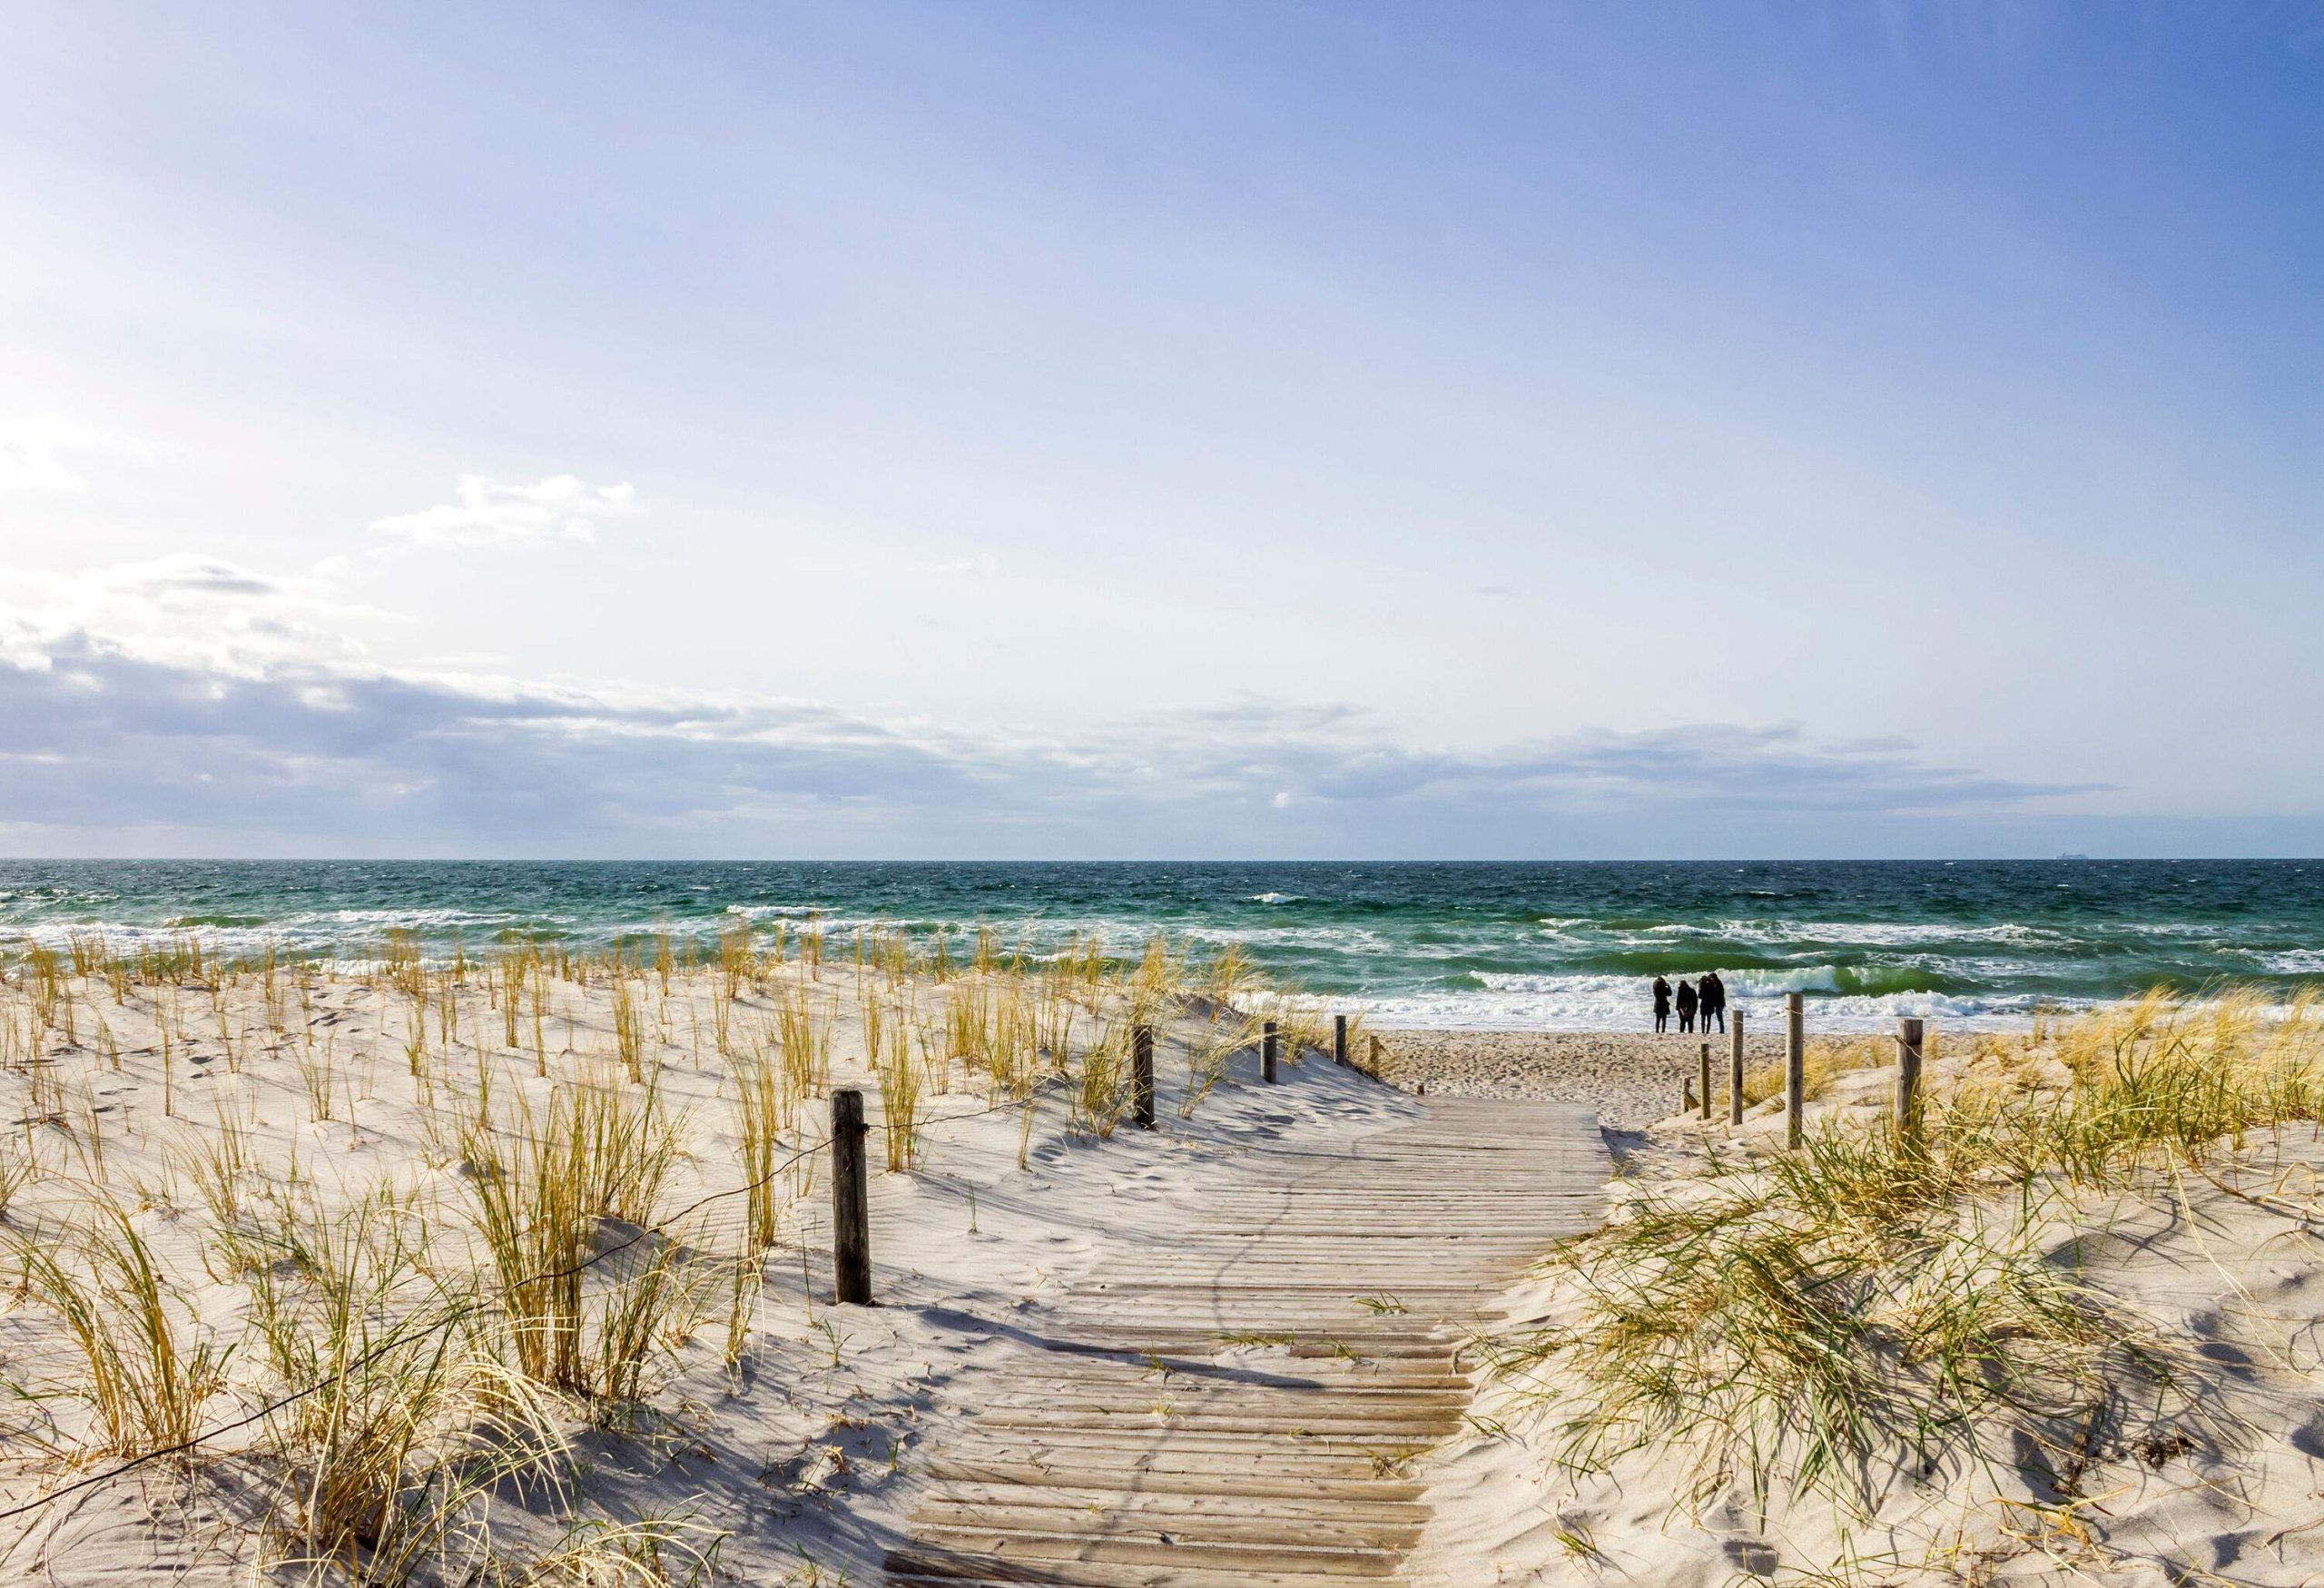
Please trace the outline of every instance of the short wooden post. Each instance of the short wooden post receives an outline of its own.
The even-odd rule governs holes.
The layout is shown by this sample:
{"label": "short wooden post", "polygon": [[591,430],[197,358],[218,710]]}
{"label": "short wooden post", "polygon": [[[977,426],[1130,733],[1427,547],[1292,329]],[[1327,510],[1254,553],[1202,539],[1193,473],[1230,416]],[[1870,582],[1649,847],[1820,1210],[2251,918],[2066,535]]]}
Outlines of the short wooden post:
{"label": "short wooden post", "polygon": [[1381,1038],[1375,1034],[1369,1038],[1370,1072],[1375,1080],[1379,1078],[1382,1066],[1383,1042]]}
{"label": "short wooden post", "polygon": [[1798,1148],[1804,1138],[1804,995],[1797,991],[1787,994],[1786,1124],[1787,1148]]}
{"label": "short wooden post", "polygon": [[872,1297],[865,1142],[867,1132],[862,1090],[845,1088],[832,1092],[831,1116],[833,1182],[833,1252],[835,1300],[842,1305],[872,1305]]}
{"label": "short wooden post", "polygon": [[1268,1084],[1274,1084],[1277,1082],[1278,1028],[1276,1022],[1269,1021],[1264,1022],[1262,1040],[1262,1080]]}
{"label": "short wooden post", "polygon": [[1745,1056],[1744,1017],[1740,1011],[1730,1011],[1728,1018],[1731,1043],[1729,1065],[1729,1123],[1739,1125],[1743,1118]]}
{"label": "short wooden post", "polygon": [[1151,1025],[1141,1022],[1134,1027],[1132,1043],[1132,1098],[1134,1119],[1140,1128],[1151,1129],[1155,1123],[1155,1090],[1153,1063],[1154,1034]]}
{"label": "short wooden post", "polygon": [[1895,1114],[1896,1129],[1900,1137],[1909,1138],[1917,1133],[1920,1124],[1921,1080],[1924,1044],[1924,1021],[1918,1018],[1900,1019],[1897,1038],[1897,1065],[1895,1091]]}
{"label": "short wooden post", "polygon": [[1707,1122],[1711,1119],[1712,1107],[1711,1046],[1707,1041],[1700,1043],[1699,1073],[1700,1118]]}
{"label": "short wooden post", "polygon": [[1334,1016],[1334,1060],[1336,1064],[1344,1067],[1348,1064],[1347,1017],[1344,1012]]}
{"label": "short wooden post", "polygon": [[1682,1100],[1680,1112],[1681,1116],[1693,1113],[1697,1106],[1692,1081],[1682,1079]]}

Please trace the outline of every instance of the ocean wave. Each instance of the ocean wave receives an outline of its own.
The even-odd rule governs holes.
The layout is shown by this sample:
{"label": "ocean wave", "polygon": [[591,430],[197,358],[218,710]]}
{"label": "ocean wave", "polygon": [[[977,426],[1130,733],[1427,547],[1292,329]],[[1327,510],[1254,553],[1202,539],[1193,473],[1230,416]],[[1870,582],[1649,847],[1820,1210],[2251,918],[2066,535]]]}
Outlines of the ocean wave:
{"label": "ocean wave", "polygon": [[1320,926],[1249,927],[1223,927],[1195,924],[1183,927],[1175,936],[1203,943],[1292,947],[1334,951],[1368,956],[1393,955],[1414,959],[1442,958],[1462,952],[1434,945],[1398,943],[1385,934],[1369,928]]}
{"label": "ocean wave", "polygon": [[[1565,976],[1482,972],[1474,975],[1485,991],[1422,992],[1346,1001],[1346,1007],[1362,1007],[1372,1022],[1384,1028],[1486,1030],[1646,1031],[1651,1028],[1650,1008],[1643,983],[1637,977],[1581,974]],[[2093,1000],[2038,1000],[2031,994],[1975,994],[1931,991],[1840,992],[1812,987],[1755,987],[1741,991],[1730,984],[1731,1008],[1742,1013],[1751,1030],[1778,1029],[1785,1017],[1785,992],[1807,992],[1807,1017],[1811,1031],[1856,1033],[1892,1031],[1898,1017],[1938,1020],[1955,1030],[2023,1030],[2029,1027],[2037,1004],[2056,1008],[2085,1007]]]}
{"label": "ocean wave", "polygon": [[2324,951],[2310,949],[2300,949],[2257,954],[2253,956],[2263,968],[2272,972],[2291,975],[2324,975]]}
{"label": "ocean wave", "polygon": [[1854,922],[1738,918],[1719,920],[1709,923],[1666,922],[1630,935],[1625,940],[1682,938],[1784,946],[1838,945],[1869,947],[1895,947],[1955,942],[2047,942],[2073,941],[2062,932],[2012,922],[1981,926],[1946,923]]}
{"label": "ocean wave", "polygon": [[294,913],[282,918],[281,925],[293,930],[327,923],[386,930],[445,930],[474,925],[520,925],[527,918],[513,911],[478,911],[449,907],[349,909]]}
{"label": "ocean wave", "polygon": [[1270,905],[1278,905],[1302,900],[1305,895],[1270,892],[1251,895],[1248,902]]}
{"label": "ocean wave", "polygon": [[1768,996],[1797,991],[1839,992],[1841,968],[1832,964],[1782,969],[1744,970],[1734,972],[1730,994]]}

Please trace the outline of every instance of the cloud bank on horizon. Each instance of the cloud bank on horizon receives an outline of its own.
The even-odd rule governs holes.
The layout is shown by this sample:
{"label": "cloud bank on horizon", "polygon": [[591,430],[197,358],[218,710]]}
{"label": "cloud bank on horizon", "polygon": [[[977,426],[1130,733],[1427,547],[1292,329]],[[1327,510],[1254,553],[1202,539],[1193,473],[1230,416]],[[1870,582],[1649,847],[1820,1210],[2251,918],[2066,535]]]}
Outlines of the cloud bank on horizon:
{"label": "cloud bank on horizon", "polygon": [[350,14],[90,0],[23,8],[0,109],[0,843],[8,853],[1506,856],[2324,853],[2324,718],[2298,697],[2324,656],[2302,590],[2322,587],[2324,208],[2311,172],[2324,34],[2290,12],[2230,27],[2206,13],[2004,5],[1767,15],[1480,9],[1012,12],[915,5]]}
{"label": "cloud bank on horizon", "polygon": [[790,844],[868,853],[910,832],[936,852],[1049,855],[1060,845],[1108,852],[1128,830],[1160,848],[1196,853],[1209,834],[1257,831],[1253,814],[1296,812],[1298,841],[1336,836],[1384,811],[1446,834],[1474,823],[1511,833],[1616,814],[1682,823],[1747,813],[1854,816],[1989,809],[2086,790],[2009,782],[1925,763],[1905,741],[1818,745],[1797,727],[1702,724],[1631,734],[1598,730],[1472,754],[1397,744],[1366,711],[1247,697],[1216,707],[1147,714],[1074,732],[879,719],[811,702],[379,666],[337,635],[343,607],[329,580],[277,578],[215,558],[183,556],[95,571],[30,605],[0,605],[0,716],[17,732],[0,819],[9,828],[123,842],[126,853],[264,851],[271,845],[389,853],[657,853]]}

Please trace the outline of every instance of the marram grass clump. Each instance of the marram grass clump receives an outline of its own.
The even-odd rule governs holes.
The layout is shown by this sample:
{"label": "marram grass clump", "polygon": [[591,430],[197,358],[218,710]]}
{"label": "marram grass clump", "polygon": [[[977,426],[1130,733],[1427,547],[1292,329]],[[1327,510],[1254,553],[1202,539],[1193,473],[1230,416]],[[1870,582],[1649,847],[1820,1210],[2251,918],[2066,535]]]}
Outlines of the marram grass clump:
{"label": "marram grass clump", "polygon": [[1615,1218],[1551,1259],[1568,1303],[1559,1324],[1498,1342],[1497,1369],[1551,1420],[1558,1458],[1574,1475],[1603,1471],[1635,1451],[1677,1455],[1685,1501],[1699,1509],[1740,1488],[1763,1507],[1777,1494],[1819,1494],[1867,1516],[1895,1490],[2000,1462],[2064,1475],[2080,1471],[2098,1428],[2142,1422],[2150,1439],[2205,1443],[2219,1438],[2200,1359],[2086,1277],[2080,1254],[2123,1199],[2169,1194],[2176,1176],[2220,1171],[2251,1132],[2324,1118],[2324,1024],[2306,1000],[2278,1009],[2254,992],[2230,991],[2195,1001],[2157,993],[2025,1038],[1983,1037],[1948,1081],[1932,1088],[1917,1130],[1901,1133],[1885,1115],[1828,1118],[1792,1153],[1712,1149],[1702,1173],[1633,1185]]}
{"label": "marram grass clump", "polygon": [[809,1269],[821,1239],[811,1211],[836,1069],[875,1090],[889,1174],[922,1175],[929,1129],[970,1105],[1066,1113],[1093,1144],[1125,1111],[1129,1030],[1147,1021],[1187,1066],[1180,1109],[1193,1110],[1257,1027],[1230,999],[1265,992],[1236,952],[1203,963],[1158,939],[1125,960],[1087,934],[1045,956],[979,932],[755,928],[740,919],[700,943],[657,932],[595,952],[520,932],[479,953],[402,932],[324,952],[222,952],[214,934],[0,942],[0,1264],[18,1303],[1,1373],[13,1502],[34,1498],[24,1528],[74,1514],[68,1484],[167,1452],[119,1481],[227,1485],[247,1526],[221,1546],[286,1581],[659,1583],[708,1570],[722,1536],[685,1509],[597,1516],[604,1442],[684,1440],[711,1392],[793,1400],[781,1346],[756,1321],[771,1274]]}

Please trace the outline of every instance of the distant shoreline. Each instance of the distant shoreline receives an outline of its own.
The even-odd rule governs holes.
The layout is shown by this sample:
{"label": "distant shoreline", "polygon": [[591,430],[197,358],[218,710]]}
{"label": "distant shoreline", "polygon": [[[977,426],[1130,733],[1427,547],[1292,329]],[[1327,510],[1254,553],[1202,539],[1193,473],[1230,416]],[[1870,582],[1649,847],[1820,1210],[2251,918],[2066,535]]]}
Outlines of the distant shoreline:
{"label": "distant shoreline", "polygon": [[[1402,1090],[1435,1095],[1540,1099],[1589,1104],[1598,1109],[1602,1128],[1635,1130],[1679,1110],[1684,1085],[1698,1074],[1700,1043],[1711,1043],[1715,1097],[1724,1100],[1732,1037],[1719,1032],[1658,1035],[1650,1031],[1571,1031],[1380,1029],[1384,1078]],[[1754,1067],[1782,1058],[1786,1038],[1781,1025],[1751,1026],[1746,1033],[1746,1065]],[[1863,1033],[1826,1033],[1860,1038]]]}
{"label": "distant shoreline", "polygon": [[1781,1021],[1785,994],[1804,993],[1813,1031],[1885,1031],[1901,1016],[1932,1020],[1947,1031],[2024,1031],[2041,1010],[2080,1011],[2163,985],[2192,997],[2222,983],[2252,984],[2280,1001],[2324,987],[2324,863],[2030,861],[2009,862],[1559,863],[1077,863],[0,862],[0,960],[26,937],[55,950],[93,932],[123,948],[193,933],[212,954],[357,957],[395,936],[437,965],[517,941],[595,953],[622,943],[703,958],[734,932],[795,938],[820,928],[832,954],[850,954],[855,932],[906,932],[920,954],[1039,960],[1098,946],[1111,960],[1137,959],[1157,935],[1177,954],[1209,961],[1232,953],[1270,984],[1385,1028],[1589,1032],[1642,1029],[1652,977],[1692,978],[1715,969],[1755,1026]]}

